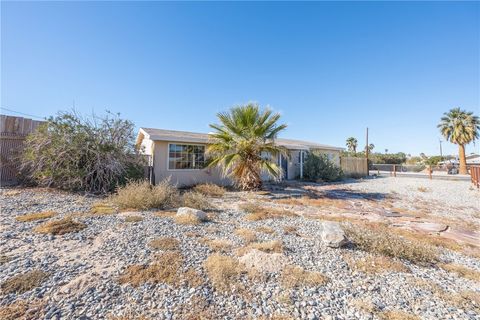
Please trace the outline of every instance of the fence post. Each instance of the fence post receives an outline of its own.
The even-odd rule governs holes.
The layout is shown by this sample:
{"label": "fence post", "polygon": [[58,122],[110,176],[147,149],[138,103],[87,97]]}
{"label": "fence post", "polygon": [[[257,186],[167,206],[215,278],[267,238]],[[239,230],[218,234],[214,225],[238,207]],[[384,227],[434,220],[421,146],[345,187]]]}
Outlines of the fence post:
{"label": "fence post", "polygon": [[396,176],[396,165],[393,165],[393,174],[395,178]]}
{"label": "fence post", "polygon": [[432,177],[432,170],[433,172],[432,167],[430,164],[428,167],[429,178],[431,181]]}

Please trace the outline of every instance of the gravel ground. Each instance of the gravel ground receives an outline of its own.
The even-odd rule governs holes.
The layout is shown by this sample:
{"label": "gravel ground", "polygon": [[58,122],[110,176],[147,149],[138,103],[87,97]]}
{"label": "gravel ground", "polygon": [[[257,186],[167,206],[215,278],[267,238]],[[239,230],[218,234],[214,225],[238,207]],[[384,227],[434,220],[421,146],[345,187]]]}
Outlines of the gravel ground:
{"label": "gravel ground", "polygon": [[[320,240],[320,221],[303,218],[271,219],[253,222],[244,220],[244,213],[236,208],[239,199],[252,198],[244,193],[229,193],[222,199],[211,199],[220,208],[211,222],[199,225],[177,225],[168,217],[159,217],[148,211],[135,214],[143,216],[144,220],[136,223],[125,223],[125,214],[97,216],[78,216],[78,220],[86,224],[87,228],[79,232],[57,236],[37,234],[32,229],[41,222],[17,222],[14,217],[22,214],[53,210],[63,216],[73,213],[88,213],[95,198],[59,192],[29,189],[8,195],[10,189],[1,189],[0,194],[1,205],[0,224],[0,254],[5,255],[12,260],[0,265],[0,283],[16,275],[39,268],[49,274],[48,279],[38,287],[22,294],[0,294],[0,307],[22,300],[30,301],[39,300],[45,302],[44,319],[101,319],[128,314],[142,315],[154,319],[185,319],[188,312],[198,310],[197,301],[203,301],[212,313],[208,319],[248,319],[281,314],[294,319],[378,319],[378,314],[361,311],[357,301],[370,302],[380,311],[398,310],[417,315],[424,319],[480,319],[479,306],[463,308],[452,304],[417,284],[422,281],[437,285],[450,295],[469,290],[480,295],[480,287],[478,283],[434,267],[420,267],[404,261],[409,272],[391,272],[373,275],[360,272],[349,267],[344,256],[360,259],[368,257],[368,253],[349,248],[337,249],[326,247]],[[247,291],[222,293],[214,289],[206,276],[203,263],[213,252],[196,237],[188,236],[191,232],[212,238],[229,239],[237,248],[243,245],[242,239],[233,232],[240,227],[254,229],[260,226],[269,226],[275,230],[275,234],[257,233],[259,240],[282,240],[285,248],[284,253],[291,262],[309,271],[319,271],[330,279],[325,285],[287,290],[281,287],[278,274],[272,274],[262,281],[254,281],[245,275],[241,278]],[[134,264],[146,264],[152,261],[154,253],[147,244],[155,238],[162,236],[174,237],[179,240],[184,260],[184,271],[191,267],[200,273],[205,280],[204,284],[194,287],[183,284],[175,287],[163,284],[147,284],[136,287],[118,284],[118,277],[127,266]],[[351,189],[364,192],[394,192],[407,202],[416,197],[424,197],[425,201],[441,201],[447,205],[460,204],[478,212],[480,204],[469,197],[479,197],[464,184],[456,182],[414,180],[406,178],[397,179],[381,178],[346,184]],[[441,256],[444,261],[467,265],[480,272],[480,260],[447,251]],[[284,226],[295,226],[301,236],[283,233]],[[429,188],[429,192],[415,191],[420,185]],[[450,183],[453,189],[446,190]]]}

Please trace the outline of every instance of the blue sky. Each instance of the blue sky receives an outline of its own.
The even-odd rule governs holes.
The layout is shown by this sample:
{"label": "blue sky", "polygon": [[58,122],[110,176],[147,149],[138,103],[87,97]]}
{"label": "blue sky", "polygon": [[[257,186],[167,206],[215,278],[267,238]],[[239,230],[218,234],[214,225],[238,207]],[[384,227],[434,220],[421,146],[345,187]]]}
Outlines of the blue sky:
{"label": "blue sky", "polygon": [[[282,136],[344,146],[346,137],[355,136],[363,146],[366,126],[370,127],[370,141],[376,145],[376,151],[438,154],[440,135],[436,126],[443,112],[457,106],[480,114],[480,2],[395,2],[247,3],[216,2],[200,3],[121,2],[1,2],[1,107],[46,117],[70,108],[75,100],[76,110],[86,113],[112,110],[133,121],[138,126],[207,132],[217,113],[236,104],[254,101],[280,111],[289,127]],[[443,142],[444,153],[457,153],[457,147]],[[467,147],[467,152],[479,151],[479,143]]]}

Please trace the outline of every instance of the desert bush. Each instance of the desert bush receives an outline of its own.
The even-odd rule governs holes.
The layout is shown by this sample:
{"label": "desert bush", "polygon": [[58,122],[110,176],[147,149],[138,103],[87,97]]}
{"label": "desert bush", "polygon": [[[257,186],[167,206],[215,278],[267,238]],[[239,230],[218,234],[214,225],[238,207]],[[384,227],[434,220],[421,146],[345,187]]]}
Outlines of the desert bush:
{"label": "desert bush", "polygon": [[204,184],[200,184],[196,185],[193,189],[194,191],[202,194],[205,195],[213,197],[222,197],[225,193],[226,191],[224,187],[214,184],[210,183],[206,183]]}
{"label": "desert bush", "polygon": [[179,249],[179,242],[177,239],[170,237],[162,237],[152,240],[149,244],[149,246],[154,249],[167,250],[175,250]]}
{"label": "desert bush", "polygon": [[449,272],[451,272],[455,273],[459,276],[468,279],[475,281],[480,282],[480,272],[463,266],[458,264],[448,263],[441,263],[443,264],[439,264],[439,267]]}
{"label": "desert bush", "polygon": [[6,294],[13,293],[23,293],[32,289],[39,286],[49,275],[43,271],[39,270],[33,270],[26,273],[14,276],[4,281],[0,286],[1,291]]}
{"label": "desert bush", "polygon": [[282,242],[281,242],[277,240],[271,240],[273,241],[260,242],[252,243],[248,245],[248,248],[256,249],[267,253],[282,253],[283,251],[283,247]]}
{"label": "desert bush", "polygon": [[5,305],[0,307],[0,319],[5,320],[20,320],[35,319],[39,319],[43,318],[43,310],[45,302],[38,300],[30,301],[22,300],[18,300],[11,304]]}
{"label": "desert bush", "polygon": [[106,193],[114,190],[117,185],[124,184],[127,180],[143,178],[143,164],[141,156],[137,154],[134,145],[134,126],[132,122],[120,119],[118,115],[107,114],[103,119],[96,116],[84,118],[73,112],[63,112],[51,118],[25,139],[24,150],[20,159],[22,176],[26,181],[30,181],[42,186],[54,187],[67,190],[79,190],[97,193]]}
{"label": "desert bush", "polygon": [[59,220],[51,221],[44,223],[36,227],[34,230],[39,233],[49,233],[55,235],[61,235],[66,233],[75,232],[82,230],[87,227],[84,223],[74,221],[72,218],[64,218]]}
{"label": "desert bush", "polygon": [[128,223],[134,223],[143,221],[143,217],[141,216],[127,216],[124,221]]}
{"label": "desert bush", "polygon": [[375,255],[360,259],[348,259],[347,262],[352,269],[358,270],[366,273],[375,274],[379,274],[387,272],[407,272],[410,270],[401,262],[393,259],[389,257],[383,256],[379,256]]}
{"label": "desert bush", "polygon": [[170,184],[170,181],[167,179],[152,187],[147,181],[133,181],[122,187],[118,187],[116,194],[110,197],[110,202],[122,209],[135,209],[144,210],[153,208],[164,209],[179,207],[180,199],[179,193],[176,187]]}
{"label": "desert bush", "polygon": [[17,221],[23,222],[27,222],[45,219],[50,218],[56,215],[56,212],[50,211],[46,211],[44,212],[34,213],[18,216],[16,218]]}
{"label": "desert bush", "polygon": [[183,206],[192,208],[200,210],[207,210],[212,209],[212,206],[209,200],[202,194],[198,192],[194,191],[187,191],[189,192],[185,192],[182,196],[182,200]]}
{"label": "desert bush", "polygon": [[239,279],[241,273],[241,269],[237,260],[231,257],[223,255],[217,254],[213,254],[207,258],[204,264],[205,269],[208,276],[214,287],[220,290],[224,291],[228,289],[234,288]]}
{"label": "desert bush", "polygon": [[253,242],[257,240],[257,237],[255,232],[249,229],[243,228],[239,228],[234,231],[235,234],[243,239],[245,243],[249,243]]}
{"label": "desert bush", "polygon": [[251,221],[256,221],[268,219],[275,219],[287,217],[297,217],[298,215],[293,212],[289,210],[284,209],[280,209],[269,207],[265,207],[252,203],[247,203],[240,206],[240,208],[247,213],[244,219]]}
{"label": "desert bush", "polygon": [[91,213],[98,215],[104,215],[113,214],[117,212],[115,208],[113,206],[106,203],[100,202],[93,204],[92,208],[91,209]]}
{"label": "desert bush", "polygon": [[383,226],[369,226],[365,224],[361,228],[357,225],[345,224],[344,229],[348,239],[350,239],[356,247],[362,250],[373,253],[406,260],[421,265],[434,263],[438,261],[438,252],[432,247],[417,241],[409,240],[390,232],[388,228]]}
{"label": "desert bush", "polygon": [[327,155],[319,153],[314,151],[308,154],[305,160],[303,172],[304,175],[304,179],[312,181],[322,180],[325,181],[336,181],[342,178],[343,174],[341,168],[337,167],[333,162],[328,159]]}
{"label": "desert bush", "polygon": [[292,288],[304,286],[317,286],[325,284],[328,280],[328,278],[319,272],[306,271],[300,267],[296,266],[286,266],[281,275],[280,280],[283,287],[288,288]]}

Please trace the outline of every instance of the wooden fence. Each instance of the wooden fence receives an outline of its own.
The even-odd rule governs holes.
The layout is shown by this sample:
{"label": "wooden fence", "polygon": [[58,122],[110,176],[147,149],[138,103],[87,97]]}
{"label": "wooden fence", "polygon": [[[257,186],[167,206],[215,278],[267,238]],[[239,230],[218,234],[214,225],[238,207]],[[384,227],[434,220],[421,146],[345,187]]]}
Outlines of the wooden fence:
{"label": "wooden fence", "polygon": [[470,168],[471,182],[478,188],[480,188],[480,166],[471,166]]}
{"label": "wooden fence", "polygon": [[0,115],[0,185],[15,184],[18,171],[18,164],[16,159],[22,149],[24,141],[27,135],[36,129],[43,122],[25,118],[12,116]]}
{"label": "wooden fence", "polygon": [[355,177],[363,177],[368,175],[368,167],[367,160],[366,158],[350,157],[341,157],[340,160],[341,167],[343,171],[346,176]]}

